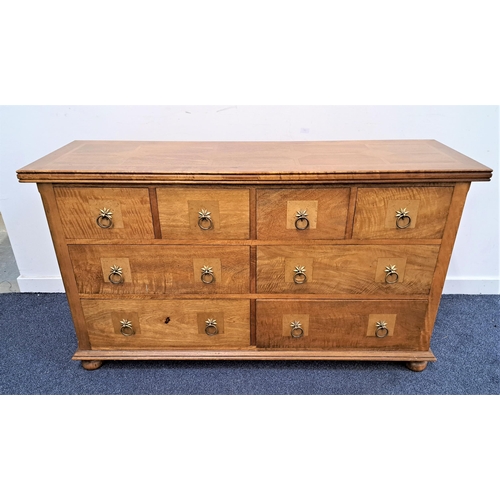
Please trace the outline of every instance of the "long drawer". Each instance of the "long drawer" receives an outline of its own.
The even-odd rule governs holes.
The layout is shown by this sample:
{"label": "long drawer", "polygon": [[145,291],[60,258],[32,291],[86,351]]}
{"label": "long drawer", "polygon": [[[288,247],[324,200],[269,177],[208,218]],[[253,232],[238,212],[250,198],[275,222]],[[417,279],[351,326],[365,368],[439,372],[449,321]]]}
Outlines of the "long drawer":
{"label": "long drawer", "polygon": [[127,349],[198,348],[216,349],[250,347],[250,304],[248,300],[213,300],[100,300],[85,299],[81,301],[92,349]]}
{"label": "long drawer", "polygon": [[423,301],[365,301],[347,300],[343,301],[323,300],[262,300],[257,300],[257,324],[256,329],[257,347],[264,348],[308,349],[349,348],[427,350],[429,341],[423,333],[427,302]]}
{"label": "long drawer", "polygon": [[259,246],[257,253],[257,292],[262,293],[287,293],[306,294],[313,293],[336,294],[417,295],[429,294],[440,246],[435,245],[312,245],[310,246]]}
{"label": "long drawer", "polygon": [[205,246],[125,245],[69,245],[69,251],[79,292],[83,294],[111,294],[116,295],[139,294],[195,293],[201,295],[223,293],[248,293],[250,272],[249,263],[249,246]]}

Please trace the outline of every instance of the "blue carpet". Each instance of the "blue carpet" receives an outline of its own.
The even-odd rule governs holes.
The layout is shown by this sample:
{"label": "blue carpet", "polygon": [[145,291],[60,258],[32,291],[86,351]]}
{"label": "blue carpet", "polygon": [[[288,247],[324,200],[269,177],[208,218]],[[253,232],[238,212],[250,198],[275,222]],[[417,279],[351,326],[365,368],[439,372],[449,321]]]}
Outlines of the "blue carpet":
{"label": "blue carpet", "polygon": [[305,394],[378,395],[424,395],[500,394],[500,340],[500,296],[482,295],[443,295],[432,340],[431,347],[438,360],[421,373],[410,372],[403,363],[367,362],[294,361],[121,361],[105,362],[99,370],[89,372],[83,369],[79,362],[70,360],[77,347],[68,305],[65,294],[0,294],[0,394],[55,394],[59,395],[80,394],[187,394],[301,395]]}

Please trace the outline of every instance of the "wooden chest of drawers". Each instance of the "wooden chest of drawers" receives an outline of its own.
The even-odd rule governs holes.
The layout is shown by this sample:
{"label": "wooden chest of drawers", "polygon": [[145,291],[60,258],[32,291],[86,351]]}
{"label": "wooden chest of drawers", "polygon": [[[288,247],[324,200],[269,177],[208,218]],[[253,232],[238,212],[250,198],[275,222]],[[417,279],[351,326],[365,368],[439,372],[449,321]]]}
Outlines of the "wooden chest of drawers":
{"label": "wooden chest of drawers", "polygon": [[492,170],[435,141],[292,142],[272,143],[109,142],[76,141],[18,171],[20,182],[36,182],[42,197],[71,310],[79,345],[74,357],[87,369],[99,368],[103,360],[134,359],[321,359],[405,361],[412,370],[420,371],[435,358],[430,349],[430,341],[451,253],[470,182],[490,180]]}

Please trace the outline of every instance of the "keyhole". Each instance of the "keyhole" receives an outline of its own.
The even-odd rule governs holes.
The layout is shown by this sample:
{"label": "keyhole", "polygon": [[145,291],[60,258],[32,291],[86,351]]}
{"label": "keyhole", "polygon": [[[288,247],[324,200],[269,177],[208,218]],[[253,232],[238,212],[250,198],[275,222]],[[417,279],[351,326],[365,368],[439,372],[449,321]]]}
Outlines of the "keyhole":
{"label": "keyhole", "polygon": [[170,317],[167,317],[165,321],[165,324],[168,324],[170,321]]}

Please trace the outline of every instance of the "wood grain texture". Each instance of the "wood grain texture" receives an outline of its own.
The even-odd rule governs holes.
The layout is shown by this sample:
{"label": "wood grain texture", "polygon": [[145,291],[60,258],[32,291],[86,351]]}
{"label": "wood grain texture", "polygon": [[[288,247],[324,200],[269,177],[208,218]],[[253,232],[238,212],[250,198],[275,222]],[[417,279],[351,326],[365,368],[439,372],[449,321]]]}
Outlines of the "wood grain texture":
{"label": "wood grain texture", "polygon": [[18,180],[22,182],[50,183],[55,185],[71,183],[79,186],[98,184],[103,187],[108,186],[124,185],[142,187],[153,184],[157,186],[202,187],[212,187],[216,182],[219,187],[229,187],[238,188],[243,185],[265,187],[295,188],[299,182],[315,187],[334,186],[344,187],[350,184],[367,187],[373,185],[385,186],[389,183],[393,186],[400,186],[431,184],[449,186],[456,182],[489,181],[491,177],[491,172],[486,176],[482,174],[472,175],[465,173],[454,173],[452,177],[446,173],[428,172],[420,172],[396,174],[373,174],[361,172],[362,173],[310,174],[276,174],[272,175],[250,174],[237,174],[229,176],[224,174],[199,174],[187,177],[181,174],[168,176],[153,174],[138,174],[122,175],[95,173],[83,174],[79,179],[76,175],[69,180],[67,175],[61,173],[37,175],[37,180],[25,180],[24,176]]}
{"label": "wood grain texture", "polygon": [[249,187],[249,206],[250,228],[250,233],[249,237],[253,240],[257,239],[257,189],[254,187]]}
{"label": "wood grain texture", "polygon": [[[249,189],[208,189],[186,188],[158,188],[157,192],[159,215],[163,239],[183,239],[209,241],[229,239],[234,240],[249,239]],[[198,226],[198,212],[204,209],[210,211],[213,224],[213,229],[203,230]]]}
{"label": "wood grain texture", "polygon": [[[257,347],[264,348],[307,349],[325,349],[346,348],[377,349],[427,350],[422,335],[427,304],[423,302],[397,301],[313,301],[257,300]],[[282,333],[283,329],[283,315],[304,314],[309,315],[309,328],[308,335],[301,338],[284,337]],[[385,320],[385,315],[397,315],[393,335],[382,338],[367,335],[367,329],[371,315],[376,315],[381,321]]]}
{"label": "wood grain texture", "polygon": [[357,195],[358,189],[357,187],[351,187],[350,189],[349,204],[347,216],[347,219],[345,235],[345,239],[348,240],[352,239],[354,221],[354,217],[357,199]]}
{"label": "wood grain texture", "polygon": [[[148,301],[126,300],[103,301],[82,299],[82,305],[88,329],[92,349],[157,349],[174,347],[209,348],[213,349],[250,347],[250,333],[249,324],[250,305],[248,300],[154,300]],[[138,316],[133,327],[140,326],[140,333],[127,337],[122,335],[113,322],[113,315],[123,316],[123,320],[132,315]],[[199,316],[218,319],[223,318],[224,330],[217,335],[209,336],[199,329]],[[165,318],[169,318],[168,324]]]}
{"label": "wood grain texture", "polygon": [[[183,294],[216,295],[220,293],[231,294],[249,293],[250,289],[249,285],[250,265],[249,247],[195,247],[189,248],[176,246],[120,245],[69,245],[69,251],[78,288],[79,294],[110,294],[116,296],[125,296],[131,294]],[[112,284],[108,279],[111,262],[123,269],[124,283],[116,285]],[[215,272],[215,282],[208,284],[201,282],[201,269],[203,265],[212,266]],[[105,275],[101,264],[103,260],[107,266]]]}
{"label": "wood grain texture", "polygon": [[250,300],[250,345],[255,347],[256,343],[256,300]]}
{"label": "wood grain texture", "polygon": [[[168,246],[173,245],[189,247],[202,246],[200,247],[217,246],[241,246],[242,244],[254,246],[280,246],[290,244],[289,240],[247,240],[243,241],[239,240],[215,240],[211,241],[183,240],[155,240],[146,239],[134,241],[126,241],[127,245],[141,245],[146,244],[152,246]],[[346,245],[354,245],[358,246],[369,245],[390,245],[396,242],[392,239],[375,239],[373,240],[327,240],[309,240],[306,244],[315,245],[323,245],[327,243],[335,246]],[[120,241],[113,241],[102,239],[69,239],[65,241],[70,245],[81,245],[85,244],[96,245],[114,245],[118,246],[125,243]],[[407,245],[441,245],[441,239],[418,239],[414,240],[408,239],[396,243]]]}
{"label": "wood grain texture", "polygon": [[455,186],[452,200],[444,232],[443,239],[440,249],[435,273],[433,278],[432,287],[429,299],[429,306],[426,318],[426,326],[425,330],[428,337],[429,344],[433,329],[446,277],[447,272],[460,222],[470,184],[468,183],[460,183]]}
{"label": "wood grain texture", "polygon": [[73,272],[71,261],[67,246],[65,243],[65,236],[52,184],[41,184],[37,186],[40,193],[48,223],[66,293],[75,329],[79,347],[81,349],[86,349],[90,348],[89,339],[87,333],[86,325],[78,293],[78,289]]}
{"label": "wood grain texture", "polygon": [[[56,186],[54,190],[61,220],[66,238],[84,238],[131,240],[139,240],[145,238],[155,238],[152,220],[149,192],[147,188],[132,188],[128,187],[118,188],[80,188]],[[113,213],[113,227],[105,229],[98,226],[96,220],[103,208],[110,209]]]}
{"label": "wood grain texture", "polygon": [[[282,239],[298,241],[307,241],[313,239],[343,239],[345,235],[350,190],[346,188],[324,189],[257,189],[257,239]],[[303,209],[307,210],[310,222],[309,228],[304,230],[298,230],[294,226],[296,212]]]}
{"label": "wood grain texture", "polygon": [[[316,245],[312,246],[259,246],[257,252],[257,293],[282,293],[303,295],[312,293],[325,294],[360,294],[377,296],[392,295],[424,295],[429,293],[440,246],[397,245],[377,246]],[[400,280],[394,284],[385,284],[385,272],[381,281],[380,262],[385,266],[401,263],[404,259],[406,265],[398,267],[401,273]],[[307,281],[303,284],[295,284],[293,280],[295,266],[305,266]]]}
{"label": "wood grain texture", "polygon": [[345,360],[394,362],[399,361],[437,361],[432,351],[394,350],[343,349],[321,350],[287,350],[283,349],[271,350],[254,348],[246,349],[223,350],[203,349],[173,349],[166,350],[77,350],[72,359],[77,360],[93,360],[97,358],[101,360],[226,360],[261,360],[265,361],[280,360]]}
{"label": "wood grain texture", "polygon": [[158,210],[158,203],[156,193],[156,188],[148,188],[149,192],[150,200],[150,205],[152,217],[155,238],[160,239],[162,238],[161,229]]}
{"label": "wood grain texture", "polygon": [[[353,238],[360,239],[392,238],[397,239],[416,239],[420,238],[433,239],[438,239],[442,237],[443,232],[453,191],[452,187],[412,187],[408,188],[359,188],[358,193],[353,232]],[[409,201],[418,203],[418,217],[415,225],[404,229],[397,229],[396,224],[396,210],[409,207]],[[392,226],[387,223],[389,219],[393,221]],[[410,209],[410,216],[414,215],[414,211]]]}
{"label": "wood grain texture", "polygon": [[[414,301],[418,300],[428,302],[430,295],[414,295],[388,294],[381,296],[375,296],[372,294],[356,294],[354,297],[353,294],[301,294],[300,299],[321,300],[328,300],[332,299],[337,300],[376,300],[382,298],[385,300],[399,300],[404,301],[409,300]],[[276,294],[258,293],[243,293],[239,294],[216,294],[217,299],[246,299],[250,300],[261,299],[290,299],[297,300],[299,297],[297,294],[279,294],[279,298]],[[125,299],[144,300],[156,300],[171,297],[171,294],[129,294],[125,295],[119,297]],[[84,294],[81,298],[101,300],[104,301],[117,299],[117,295],[105,294]],[[186,294],[181,295],[181,299],[200,299],[200,294]]]}
{"label": "wood grain texture", "polygon": [[[77,141],[18,171],[20,182],[38,181],[80,343],[75,356],[92,369],[107,359],[359,359],[409,362],[410,369],[421,369],[435,358],[429,348],[444,281],[470,180],[489,180],[492,170],[435,141],[385,141],[244,143]],[[407,230],[395,228],[395,210],[408,208],[413,221]],[[113,229],[100,229],[95,222],[101,208],[113,210]],[[106,277],[113,264],[123,268],[125,283],[113,286]],[[198,211],[209,210],[215,227],[205,232],[198,227]],[[308,211],[309,229],[300,231],[294,228],[295,214],[300,208]],[[307,282],[299,286],[293,282],[293,269],[300,264],[306,267]],[[217,280],[212,284],[201,283],[201,266],[212,266]],[[394,284],[385,284],[385,266],[396,265],[400,280]],[[291,321],[302,321],[304,336],[295,340],[290,334]],[[217,319],[218,334],[210,337],[205,331],[207,318]],[[389,335],[381,339],[376,336],[377,321],[386,321]],[[124,336],[120,330],[123,318],[133,323],[134,335]]]}
{"label": "wood grain texture", "polygon": [[162,183],[189,182],[247,182],[253,180],[260,182],[298,182],[319,180],[328,182],[355,181],[378,182],[382,181],[401,182],[440,180],[455,181],[490,180],[491,169],[433,140],[402,140],[398,141],[278,142],[145,142],[123,141],[76,141],[53,153],[19,170],[18,177],[22,182],[129,182],[144,181]]}

